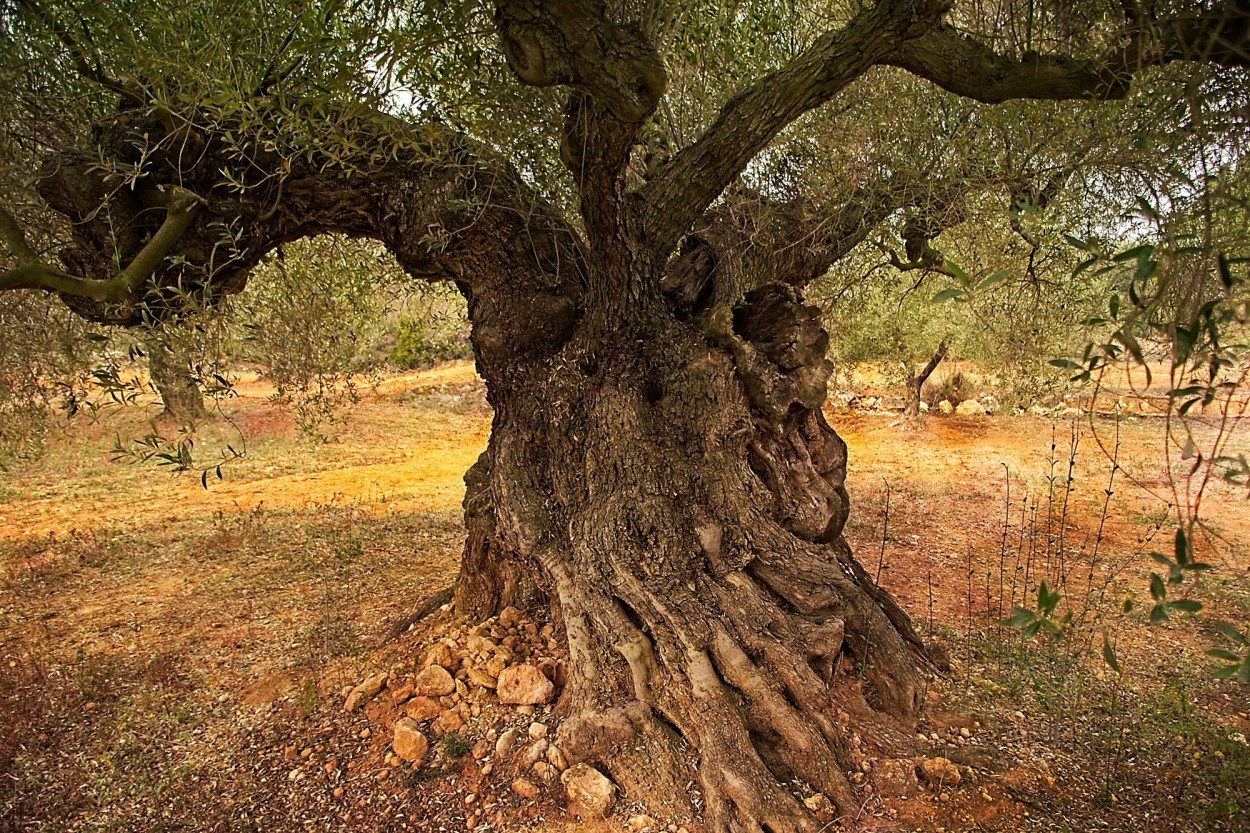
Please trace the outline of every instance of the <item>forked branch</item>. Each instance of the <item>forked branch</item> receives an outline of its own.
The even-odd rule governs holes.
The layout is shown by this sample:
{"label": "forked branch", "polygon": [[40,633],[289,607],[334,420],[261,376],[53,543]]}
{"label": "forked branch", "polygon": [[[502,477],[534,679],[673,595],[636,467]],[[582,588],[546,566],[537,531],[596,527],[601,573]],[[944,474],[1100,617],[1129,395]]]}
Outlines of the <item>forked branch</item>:
{"label": "forked branch", "polygon": [[122,301],[132,297],[157,268],[191,223],[196,210],[203,200],[185,189],[172,187],[166,193],[168,203],[166,217],[161,226],[124,269],[107,280],[96,280],[70,274],[45,264],[27,241],[15,217],[0,206],[0,236],[17,263],[16,267],[0,274],[0,290],[33,289],[104,301]]}
{"label": "forked branch", "polygon": [[728,101],[717,118],[700,139],[672,157],[642,190],[643,230],[659,257],[666,257],[686,230],[763,149],[787,126],[806,113],[828,101],[875,64],[894,53],[905,40],[924,34],[949,9],[950,0],[882,0],[857,14],[845,27],[824,34],[807,50],[779,70],[752,83]]}

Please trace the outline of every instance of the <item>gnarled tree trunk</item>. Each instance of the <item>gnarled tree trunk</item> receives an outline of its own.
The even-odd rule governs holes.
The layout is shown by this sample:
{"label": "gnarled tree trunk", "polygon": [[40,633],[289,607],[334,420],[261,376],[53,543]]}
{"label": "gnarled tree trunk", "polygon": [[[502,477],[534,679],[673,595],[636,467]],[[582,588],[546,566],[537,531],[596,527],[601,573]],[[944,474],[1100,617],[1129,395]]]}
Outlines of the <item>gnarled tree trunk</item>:
{"label": "gnarled tree trunk", "polygon": [[861,674],[868,703],[905,720],[920,706],[919,642],[902,613],[855,562],[841,534],[849,508],[843,484],[847,450],[820,413],[829,369],[817,316],[790,288],[771,283],[751,294],[736,309],[685,322],[659,307],[610,339],[572,342],[552,361],[517,381],[490,380],[498,414],[489,454],[497,536],[502,550],[515,554],[549,593],[561,616],[572,665],[559,741],[571,760],[597,764],[630,794],[680,816],[702,807],[711,830],[814,830],[819,826],[785,784],[798,778],[830,797],[844,814],[858,807],[845,775],[853,766],[846,739],[855,705],[844,680]]}
{"label": "gnarled tree trunk", "polygon": [[[903,613],[854,560],[841,534],[850,506],[844,487],[846,449],[820,412],[831,367],[817,309],[804,305],[798,287],[822,268],[819,258],[750,256],[726,217],[741,217],[745,209],[709,216],[672,263],[641,256],[632,238],[613,226],[595,246],[543,208],[514,171],[482,154],[475,177],[423,156],[394,164],[365,182],[313,163],[287,178],[277,207],[248,192],[226,207],[253,231],[232,270],[156,277],[178,287],[210,280],[217,295],[242,287],[248,269],[266,250],[300,236],[332,230],[383,240],[410,274],[457,283],[467,300],[476,359],[495,413],[489,447],[466,476],[466,549],[454,596],[457,613],[480,620],[531,591],[546,593],[570,650],[570,679],[558,706],[565,718],[558,740],[570,759],[598,765],[634,798],[677,816],[703,815],[711,830],[814,831],[819,825],[786,784],[798,778],[830,797],[844,815],[859,807],[845,774],[855,764],[846,738],[869,705],[907,722],[920,706],[923,648]],[[77,301],[84,313],[115,320],[139,319],[142,308]],[[50,177],[45,197],[73,217],[90,214]],[[185,234],[183,249],[211,248],[213,226],[200,220]],[[454,231],[432,251],[422,232],[434,223]],[[79,227],[83,262],[93,257],[86,220]],[[91,160],[61,159],[59,177]],[[449,135],[448,146],[465,159],[463,140]],[[782,214],[782,225],[801,221],[801,212]],[[860,235],[861,216],[848,223]]]}
{"label": "gnarled tree trunk", "polygon": [[[379,239],[414,278],[454,281],[467,298],[475,353],[495,413],[490,445],[466,478],[467,544],[454,604],[466,617],[486,617],[531,587],[550,598],[572,659],[558,740],[571,761],[597,764],[635,798],[678,816],[700,812],[715,833],[815,831],[819,827],[788,785],[797,779],[828,795],[846,817],[859,807],[845,774],[854,762],[848,735],[871,707],[906,724],[920,706],[924,651],[906,616],[854,560],[842,535],[849,507],[844,485],[847,450],[821,414],[829,371],[825,335],[800,290],[892,213],[925,197],[887,172],[835,212],[748,192],[739,177],[790,123],[833,98],[875,65],[893,65],[977,99],[1122,97],[1135,70],[1187,56],[1244,67],[1245,4],[1227,3],[1164,32],[1128,27],[1128,38],[1100,59],[1002,56],[941,20],[949,0],[877,0],[729,99],[701,136],[635,179],[628,169],[639,134],[665,92],[666,72],[657,48],[666,20],[620,21],[598,0],[496,0],[496,17],[505,56],[521,83],[569,88],[560,153],[576,190],[578,218],[568,220],[486,147],[437,125],[405,126],[376,113],[332,120],[320,105],[315,122],[336,124],[335,154],[246,137],[227,147],[195,112],[176,117],[134,90],[125,109],[95,132],[97,147],[51,160],[39,189],[48,206],[66,216],[73,240],[54,269],[25,240],[11,215],[0,211],[0,230],[18,265],[0,276],[0,287],[56,291],[88,318],[125,324],[176,317],[185,293],[212,288],[214,298],[239,290],[265,251],[300,237],[329,231]],[[102,175],[101,157],[146,172],[131,188],[118,188]]]}
{"label": "gnarled tree trunk", "polygon": [[163,416],[173,419],[184,425],[195,423],[207,417],[208,413],[198,381],[192,372],[186,356],[178,349],[176,344],[155,331],[144,340],[151,382],[160,396],[163,404]]}

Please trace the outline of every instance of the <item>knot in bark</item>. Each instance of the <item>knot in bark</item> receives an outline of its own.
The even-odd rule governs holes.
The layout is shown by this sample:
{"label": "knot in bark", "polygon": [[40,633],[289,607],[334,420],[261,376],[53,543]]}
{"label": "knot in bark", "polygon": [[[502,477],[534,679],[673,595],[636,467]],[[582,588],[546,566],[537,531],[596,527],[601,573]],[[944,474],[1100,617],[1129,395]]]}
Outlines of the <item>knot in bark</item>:
{"label": "knot in bark", "polygon": [[553,3],[534,0],[498,0],[495,17],[501,38],[504,55],[511,69],[521,82],[533,86],[568,85],[583,91],[608,107],[616,117],[629,124],[640,124],[656,107],[665,90],[667,78],[662,61],[656,49],[635,26],[619,24],[609,19],[603,6],[593,0],[557,0]]}

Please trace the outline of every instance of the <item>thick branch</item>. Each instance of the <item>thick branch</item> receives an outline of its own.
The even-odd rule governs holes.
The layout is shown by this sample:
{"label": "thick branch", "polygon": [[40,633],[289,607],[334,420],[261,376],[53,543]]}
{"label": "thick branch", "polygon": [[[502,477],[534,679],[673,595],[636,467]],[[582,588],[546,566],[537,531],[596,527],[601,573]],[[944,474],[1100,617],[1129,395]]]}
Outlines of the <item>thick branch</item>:
{"label": "thick branch", "polygon": [[138,289],[153,273],[188,227],[201,200],[191,192],[178,188],[171,188],[166,218],[162,225],[122,271],[108,280],[95,280],[72,275],[44,264],[26,241],[15,219],[8,211],[0,207],[0,231],[10,252],[19,263],[16,268],[0,274],[0,291],[14,289],[33,289],[104,301],[120,301],[132,297]]}
{"label": "thick branch", "polygon": [[906,381],[906,398],[903,416],[906,424],[916,425],[920,419],[920,408],[921,392],[924,384],[947,355],[948,348],[944,339],[934,354],[923,368],[918,372],[910,376]]}
{"label": "thick branch", "polygon": [[949,348],[943,339],[935,353],[915,377],[919,385],[922,385],[936,369],[937,367],[946,356]]}
{"label": "thick branch", "polygon": [[[736,305],[744,294],[764,283],[776,281],[800,288],[821,277],[899,209],[917,209],[934,218],[933,236],[954,219],[950,206],[964,197],[968,179],[958,175],[937,183],[923,174],[889,173],[861,186],[843,197],[816,204],[804,199],[776,201],[749,189],[731,187],[720,202],[698,221],[679,255],[668,264],[664,279],[664,291],[671,304],[686,311],[706,308],[703,301],[710,299],[712,305]],[[937,272],[943,269],[940,256],[932,264]]]}
{"label": "thick branch", "polygon": [[1096,59],[1075,59],[1064,56],[1029,53],[1019,60],[1003,56],[946,24],[917,39],[906,42],[883,63],[903,68],[956,94],[990,104],[1015,99],[1069,100],[1074,99],[1105,100],[1121,99],[1127,96],[1133,76],[1144,69],[1177,61],[1200,61],[1228,67],[1250,67],[1250,4],[1245,0],[1230,0],[1210,10],[1160,21],[1145,21],[1126,30],[1116,46]]}
{"label": "thick branch", "polygon": [[822,35],[813,46],[777,72],[760,79],[733,97],[723,108],[718,118],[699,140],[674,156],[642,190],[642,230],[657,256],[665,257],[697,218],[745,168],[788,124],[829,100],[872,66],[895,52],[905,40],[925,33],[949,7],[948,0],[883,0],[858,14],[842,29]]}
{"label": "thick branch", "polygon": [[872,186],[863,186],[855,192],[842,210],[833,216],[831,224],[823,231],[824,241],[813,251],[817,258],[805,283],[822,275],[868,237],[875,228],[897,210],[912,205],[917,197],[914,188],[903,187],[896,189],[884,187],[885,183],[878,182]]}
{"label": "thick branch", "polygon": [[[896,270],[900,272],[921,271],[938,273],[951,277],[955,277],[955,273],[941,261],[941,255],[937,252],[937,259],[927,258],[920,260],[913,259],[904,261],[895,251],[885,249],[891,266]],[[935,252],[937,250],[930,249],[928,250]]]}
{"label": "thick branch", "polygon": [[654,47],[636,28],[617,24],[609,19],[600,0],[562,0],[554,3],[537,0],[496,0],[496,18],[505,57],[518,79],[532,86],[568,85],[581,90],[609,108],[616,117],[627,123],[639,124],[652,112],[663,94],[667,81],[662,62]]}

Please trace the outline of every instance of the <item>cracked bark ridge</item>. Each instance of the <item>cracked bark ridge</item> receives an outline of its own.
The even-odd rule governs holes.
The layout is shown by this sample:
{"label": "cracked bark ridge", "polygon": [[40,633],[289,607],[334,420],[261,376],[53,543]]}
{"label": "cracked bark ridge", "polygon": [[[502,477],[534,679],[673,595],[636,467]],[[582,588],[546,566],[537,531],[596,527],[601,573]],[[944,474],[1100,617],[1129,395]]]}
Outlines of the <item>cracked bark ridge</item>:
{"label": "cracked bark ridge", "polygon": [[[665,313],[646,319],[645,335],[578,359],[576,340],[539,376],[501,397],[537,418],[496,431],[491,469],[497,535],[506,550],[532,562],[563,623],[574,673],[558,707],[567,715],[559,742],[571,761],[591,763],[659,812],[683,816],[700,809],[711,830],[815,831],[819,826],[786,784],[798,779],[825,793],[847,815],[859,806],[844,773],[854,766],[846,740],[851,708],[876,708],[907,721],[919,706],[921,649],[902,613],[854,562],[841,536],[848,509],[844,480],[847,449],[819,413],[829,369],[818,319],[792,286],[772,282],[747,295],[738,306],[703,316],[722,329],[710,335]],[[862,668],[864,695],[832,697],[830,685],[838,669]]]}

